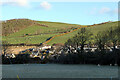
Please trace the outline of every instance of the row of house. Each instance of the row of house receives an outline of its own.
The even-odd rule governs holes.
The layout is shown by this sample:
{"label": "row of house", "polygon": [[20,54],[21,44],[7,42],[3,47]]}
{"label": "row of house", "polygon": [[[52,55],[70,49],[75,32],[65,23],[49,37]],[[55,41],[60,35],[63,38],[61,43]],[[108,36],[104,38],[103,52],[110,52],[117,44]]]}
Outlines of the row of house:
{"label": "row of house", "polygon": [[[58,44],[54,44],[53,46],[46,45],[34,48],[30,48],[23,51],[19,52],[19,54],[25,54],[29,53],[30,55],[30,57],[35,58],[33,57],[38,57],[42,59],[46,58],[44,57],[50,55],[52,56],[50,57],[63,54],[67,54],[72,52],[73,53],[77,53],[77,50],[80,50],[80,46],[77,47],[77,48],[70,46],[68,47],[70,48],[66,47],[64,49],[63,45]],[[95,52],[97,50],[97,46],[93,45],[95,46],[90,47],[87,45],[85,45],[84,50],[86,52]],[[15,58],[15,55],[13,54],[6,54],[6,57]],[[107,47],[107,49],[105,50],[109,51],[113,51],[113,47]],[[117,48],[115,49],[120,49],[120,45],[115,47]],[[59,50],[56,49],[60,48],[59,49]]]}
{"label": "row of house", "polygon": [[8,58],[15,58],[17,56],[14,54],[5,54],[5,57]]}

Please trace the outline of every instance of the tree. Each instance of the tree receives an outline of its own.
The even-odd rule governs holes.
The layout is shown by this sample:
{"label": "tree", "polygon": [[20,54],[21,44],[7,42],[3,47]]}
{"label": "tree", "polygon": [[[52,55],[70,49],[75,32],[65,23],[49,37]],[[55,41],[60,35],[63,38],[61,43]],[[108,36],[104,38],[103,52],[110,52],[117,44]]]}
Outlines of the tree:
{"label": "tree", "polygon": [[108,30],[109,34],[109,41],[113,43],[113,50],[117,49],[116,48],[115,45],[116,47],[117,43],[119,40],[120,39],[118,34],[119,34],[118,30],[120,29],[118,28],[117,27],[114,31],[113,28],[110,28],[109,32]]}
{"label": "tree", "polygon": [[70,40],[69,38],[65,44],[66,47],[67,45],[70,46],[74,46],[75,43],[74,42],[72,38]]}
{"label": "tree", "polygon": [[112,42],[113,46],[113,55],[114,53],[113,57],[114,55],[115,64],[119,63],[118,62],[118,55],[119,55],[117,51],[116,50],[117,43],[120,41],[120,36],[119,38],[120,32],[119,34],[120,28],[118,26],[117,28],[113,30],[112,27],[109,31],[109,38],[110,40],[108,41]]}
{"label": "tree", "polygon": [[108,33],[104,32],[98,32],[97,36],[95,36],[96,42],[97,46],[98,44],[98,48],[100,51],[104,51],[105,45],[107,43],[108,39]]}
{"label": "tree", "polygon": [[81,48],[81,52],[85,51],[84,50],[84,45],[90,40],[91,40],[92,33],[85,28],[81,28],[81,29],[75,37],[73,37],[75,44],[76,42],[77,48],[80,44]]}
{"label": "tree", "polygon": [[84,45],[88,42],[90,41],[88,40],[91,40],[92,33],[85,28],[81,28],[81,30],[77,33],[79,34],[77,34],[72,38],[68,40],[65,44],[71,46],[76,46],[77,49],[79,45],[80,47],[81,45],[81,54],[84,50]]}

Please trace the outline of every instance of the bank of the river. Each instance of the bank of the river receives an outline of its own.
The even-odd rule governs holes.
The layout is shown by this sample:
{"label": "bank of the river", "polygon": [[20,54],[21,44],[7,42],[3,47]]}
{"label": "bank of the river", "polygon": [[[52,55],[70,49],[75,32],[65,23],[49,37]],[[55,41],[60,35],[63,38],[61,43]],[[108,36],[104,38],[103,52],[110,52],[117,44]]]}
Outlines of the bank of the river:
{"label": "bank of the river", "polygon": [[72,65],[56,64],[16,64],[12,65],[2,65],[2,77],[5,78],[17,78],[17,74],[20,78],[112,78],[110,77],[114,78],[117,78],[118,76],[118,67],[116,66],[105,66],[89,65]]}

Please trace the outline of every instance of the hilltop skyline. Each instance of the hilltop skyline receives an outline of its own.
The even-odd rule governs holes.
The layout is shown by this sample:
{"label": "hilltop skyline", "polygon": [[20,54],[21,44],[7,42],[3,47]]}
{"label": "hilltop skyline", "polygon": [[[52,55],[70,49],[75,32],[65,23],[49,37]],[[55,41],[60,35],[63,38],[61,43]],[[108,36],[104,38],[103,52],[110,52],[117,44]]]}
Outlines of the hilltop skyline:
{"label": "hilltop skyline", "polygon": [[100,23],[110,21],[118,21],[118,3],[116,2],[50,2],[45,1],[41,2],[36,2],[26,3],[28,2],[20,3],[16,3],[10,2],[12,3],[6,3],[2,4],[1,9],[2,16],[1,20],[17,19],[21,18],[25,18],[33,20],[43,21],[58,22],[68,23],[75,24],[88,25]]}

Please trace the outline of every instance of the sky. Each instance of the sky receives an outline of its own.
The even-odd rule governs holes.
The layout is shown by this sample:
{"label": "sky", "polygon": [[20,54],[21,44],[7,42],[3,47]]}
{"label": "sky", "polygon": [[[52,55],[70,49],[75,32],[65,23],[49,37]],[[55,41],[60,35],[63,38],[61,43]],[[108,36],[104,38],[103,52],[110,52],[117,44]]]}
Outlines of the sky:
{"label": "sky", "polygon": [[111,1],[111,2],[79,2],[75,1],[69,2],[70,1],[65,2],[59,1],[61,2],[47,1],[31,1],[31,2],[27,0],[18,0],[16,1],[12,1],[0,2],[0,12],[1,14],[0,19],[3,20],[15,19],[24,18],[35,20],[42,21],[60,22],[67,23],[75,24],[88,25],[95,24],[103,22],[112,21],[118,21],[118,4],[117,0],[116,2]]}

